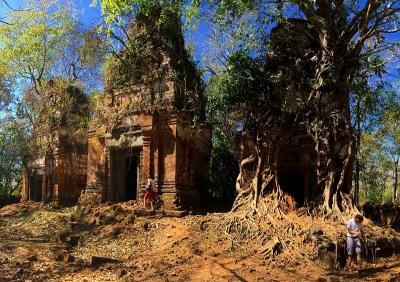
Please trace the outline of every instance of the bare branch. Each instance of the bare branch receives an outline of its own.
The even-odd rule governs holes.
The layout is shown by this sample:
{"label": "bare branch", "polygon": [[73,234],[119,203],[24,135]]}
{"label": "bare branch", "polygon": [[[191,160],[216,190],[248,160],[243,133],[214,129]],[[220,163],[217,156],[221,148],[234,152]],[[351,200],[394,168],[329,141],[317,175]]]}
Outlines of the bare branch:
{"label": "bare branch", "polygon": [[9,1],[3,0],[0,1],[5,4],[7,7],[8,8],[13,11],[25,11],[22,9],[16,9],[11,6],[8,2]]}
{"label": "bare branch", "polygon": [[8,25],[13,25],[5,21],[0,19],[0,23]]}

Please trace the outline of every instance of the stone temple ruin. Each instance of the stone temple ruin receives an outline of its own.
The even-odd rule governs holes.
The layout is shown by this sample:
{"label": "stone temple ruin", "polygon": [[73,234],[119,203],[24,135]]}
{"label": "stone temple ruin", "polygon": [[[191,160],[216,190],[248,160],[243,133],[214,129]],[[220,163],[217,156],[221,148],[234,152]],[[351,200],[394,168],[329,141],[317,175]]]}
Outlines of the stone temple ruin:
{"label": "stone temple ruin", "polygon": [[78,88],[70,85],[66,82],[61,80],[55,80],[49,82],[45,87],[45,91],[38,99],[38,103],[40,115],[35,125],[30,143],[29,150],[23,170],[22,195],[22,200],[41,201],[56,201],[66,204],[76,203],[86,185],[87,149],[87,141],[86,134],[80,129],[81,123],[88,118],[89,110],[89,102],[87,96]]}
{"label": "stone temple ruin", "polygon": [[180,22],[177,15],[168,15],[168,21],[160,25],[156,24],[160,12],[154,11],[150,16],[138,15],[129,28],[129,48],[122,49],[117,57],[125,60],[114,59],[107,67],[105,78],[105,93],[99,100],[89,126],[88,133],[80,144],[85,147],[81,155],[79,173],[71,174],[72,163],[77,163],[77,153],[58,146],[48,158],[35,158],[29,161],[24,176],[24,199],[37,201],[49,199],[49,194],[55,199],[71,199],[76,201],[82,192],[81,200],[118,202],[143,199],[147,177],[154,178],[156,189],[164,209],[175,210],[198,210],[207,194],[208,166],[211,147],[211,128],[205,121],[205,102],[201,78],[185,49]]}

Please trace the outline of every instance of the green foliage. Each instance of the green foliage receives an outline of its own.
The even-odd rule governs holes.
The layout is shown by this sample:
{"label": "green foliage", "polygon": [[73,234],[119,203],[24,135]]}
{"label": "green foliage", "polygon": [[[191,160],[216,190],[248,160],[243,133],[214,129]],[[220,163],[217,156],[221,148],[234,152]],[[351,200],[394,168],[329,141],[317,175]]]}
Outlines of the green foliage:
{"label": "green foliage", "polygon": [[12,101],[13,100],[13,96],[11,92],[11,88],[10,83],[5,77],[5,75],[1,73],[1,65],[0,67],[0,112],[6,110],[9,105]]}
{"label": "green foliage", "polygon": [[256,109],[260,105],[259,100],[263,98],[263,94],[269,87],[270,82],[264,67],[264,62],[261,60],[253,58],[241,52],[238,52],[231,55],[228,59],[227,71],[223,74],[217,77],[213,77],[210,81],[208,89],[208,93],[210,101],[208,105],[210,114],[214,112],[222,112],[231,107],[243,107]]}
{"label": "green foliage", "polygon": [[226,140],[232,143],[241,117],[241,113],[234,109],[230,103],[228,103],[228,93],[225,89],[225,75],[220,76],[213,76],[208,82],[206,88],[207,104],[206,106],[207,118],[213,126],[213,134],[214,138],[221,140]]}
{"label": "green foliage", "polygon": [[358,71],[356,76],[352,82],[350,90],[350,97],[351,117],[355,135],[355,157],[353,179],[354,179],[353,190],[354,200],[359,203],[360,197],[360,175],[367,172],[362,171],[366,167],[361,166],[359,152],[361,148],[361,137],[364,133],[373,132],[379,123],[379,119],[380,111],[385,108],[390,99],[388,92],[385,88],[388,86],[382,76],[384,72],[383,68],[384,64],[381,58],[377,55],[372,57],[368,61],[364,61]]}
{"label": "green foliage", "polygon": [[382,148],[383,137],[378,134],[364,133],[361,138],[361,143],[359,153],[361,171],[360,176],[360,191],[361,189],[360,198],[361,202],[365,201],[380,202],[386,202],[390,201],[390,196],[387,198],[388,191],[391,191],[391,177],[390,172],[391,168],[390,163]]}
{"label": "green foliage", "polygon": [[209,189],[210,193],[213,198],[232,199],[235,195],[235,188],[236,180],[239,170],[238,162],[234,153],[232,149],[232,145],[228,141],[219,140],[214,138],[213,143],[213,147],[210,160],[209,175],[210,184]]}
{"label": "green foliage", "polygon": [[0,65],[7,70],[7,75],[17,80],[20,84],[24,82],[29,86],[34,86],[36,91],[39,92],[43,82],[52,76],[52,71],[60,59],[61,50],[66,46],[68,34],[73,30],[76,11],[73,9],[70,1],[52,0],[26,0],[25,6],[23,10],[9,10],[6,16],[6,21],[12,23],[11,25],[0,25],[0,52],[2,55],[0,58]]}
{"label": "green foliage", "polygon": [[[400,100],[398,101],[393,101],[390,105],[382,114],[380,122],[381,127],[381,131],[386,140],[386,149],[389,155],[390,155],[394,162],[399,162],[400,154]],[[397,98],[400,99],[400,97]]]}
{"label": "green foliage", "polygon": [[158,22],[168,21],[169,17],[168,12],[172,11],[176,12],[178,11],[188,19],[192,18],[198,14],[200,1],[198,0],[184,0],[180,1],[160,0],[153,1],[151,0],[93,0],[92,4],[95,5],[100,2],[103,17],[108,25],[108,31],[111,32],[113,24],[119,25],[125,23],[123,19],[124,16],[139,13],[143,14],[147,16],[150,15],[155,7],[163,7],[163,12]]}
{"label": "green foliage", "polygon": [[379,97],[384,99],[380,102],[380,109],[372,115],[368,116],[368,120],[374,120],[373,124],[361,132],[361,137],[358,156],[360,166],[360,180],[361,200],[381,202],[388,202],[397,200],[399,171],[398,171],[400,156],[400,109],[397,93],[384,91],[385,95]]}
{"label": "green foliage", "polygon": [[29,131],[29,127],[21,121],[10,116],[4,116],[0,122],[0,195],[8,197],[12,195],[19,195],[21,190],[22,172],[22,168],[23,158],[27,151],[26,145]]}
{"label": "green foliage", "polygon": [[248,130],[254,129],[255,124],[259,118],[258,114],[263,108],[271,105],[271,97],[268,92],[270,88],[271,82],[264,67],[263,60],[253,58],[241,52],[236,52],[228,58],[227,70],[219,76],[213,76],[209,81],[206,89],[207,97],[207,116],[214,126],[214,133],[217,139],[233,141],[234,137],[240,125],[245,125]]}

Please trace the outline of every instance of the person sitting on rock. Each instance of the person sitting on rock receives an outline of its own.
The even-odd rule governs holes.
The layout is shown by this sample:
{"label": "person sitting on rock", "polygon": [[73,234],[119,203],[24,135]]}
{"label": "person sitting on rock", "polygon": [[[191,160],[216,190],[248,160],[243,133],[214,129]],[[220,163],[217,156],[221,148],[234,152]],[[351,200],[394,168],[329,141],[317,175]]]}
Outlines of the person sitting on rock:
{"label": "person sitting on rock", "polygon": [[348,258],[347,265],[350,269],[351,268],[352,258],[354,251],[355,250],[357,257],[357,259],[358,267],[361,268],[362,258],[361,256],[362,246],[361,240],[364,235],[363,226],[362,224],[363,220],[363,216],[358,214],[347,222],[347,250]]}
{"label": "person sitting on rock", "polygon": [[151,210],[154,210],[154,201],[156,200],[157,194],[154,190],[155,188],[154,181],[153,179],[149,177],[147,181],[146,188],[146,193],[145,193],[143,201],[144,201],[144,209],[146,209],[147,203],[147,201],[149,201],[151,208]]}

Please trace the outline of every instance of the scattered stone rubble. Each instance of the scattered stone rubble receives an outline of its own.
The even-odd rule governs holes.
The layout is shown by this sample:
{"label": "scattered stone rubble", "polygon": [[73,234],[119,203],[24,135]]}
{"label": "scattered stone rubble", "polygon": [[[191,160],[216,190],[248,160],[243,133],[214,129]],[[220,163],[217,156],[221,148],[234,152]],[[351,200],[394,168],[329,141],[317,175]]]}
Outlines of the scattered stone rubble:
{"label": "scattered stone rubble", "polygon": [[[129,203],[114,204],[108,203],[67,208],[33,203],[20,204],[4,207],[0,212],[0,276],[7,280],[60,281],[135,281],[157,281],[167,278],[171,281],[225,281],[238,275],[249,281],[262,280],[270,275],[279,281],[297,281],[305,276],[315,281],[341,281],[342,277],[358,278],[351,273],[332,271],[335,258],[336,238],[332,235],[334,230],[344,231],[344,225],[323,222],[303,216],[302,221],[307,231],[298,239],[315,252],[292,257],[290,261],[282,260],[285,256],[279,246],[286,242],[285,238],[275,238],[263,243],[251,241],[241,247],[232,244],[224,235],[220,225],[222,214],[212,214],[204,216],[188,216],[181,218],[164,217],[161,213],[147,216],[136,216],[133,212],[140,207],[133,201]],[[391,279],[400,272],[394,260],[379,258],[375,264],[368,263],[365,275],[373,277],[382,276]],[[268,261],[263,259],[262,248],[267,249],[269,245],[276,255]],[[395,230],[382,234],[390,240],[396,237]],[[393,270],[380,271],[384,263],[393,265]],[[376,227],[366,226],[370,230]],[[307,255],[314,259],[309,260]]]}

